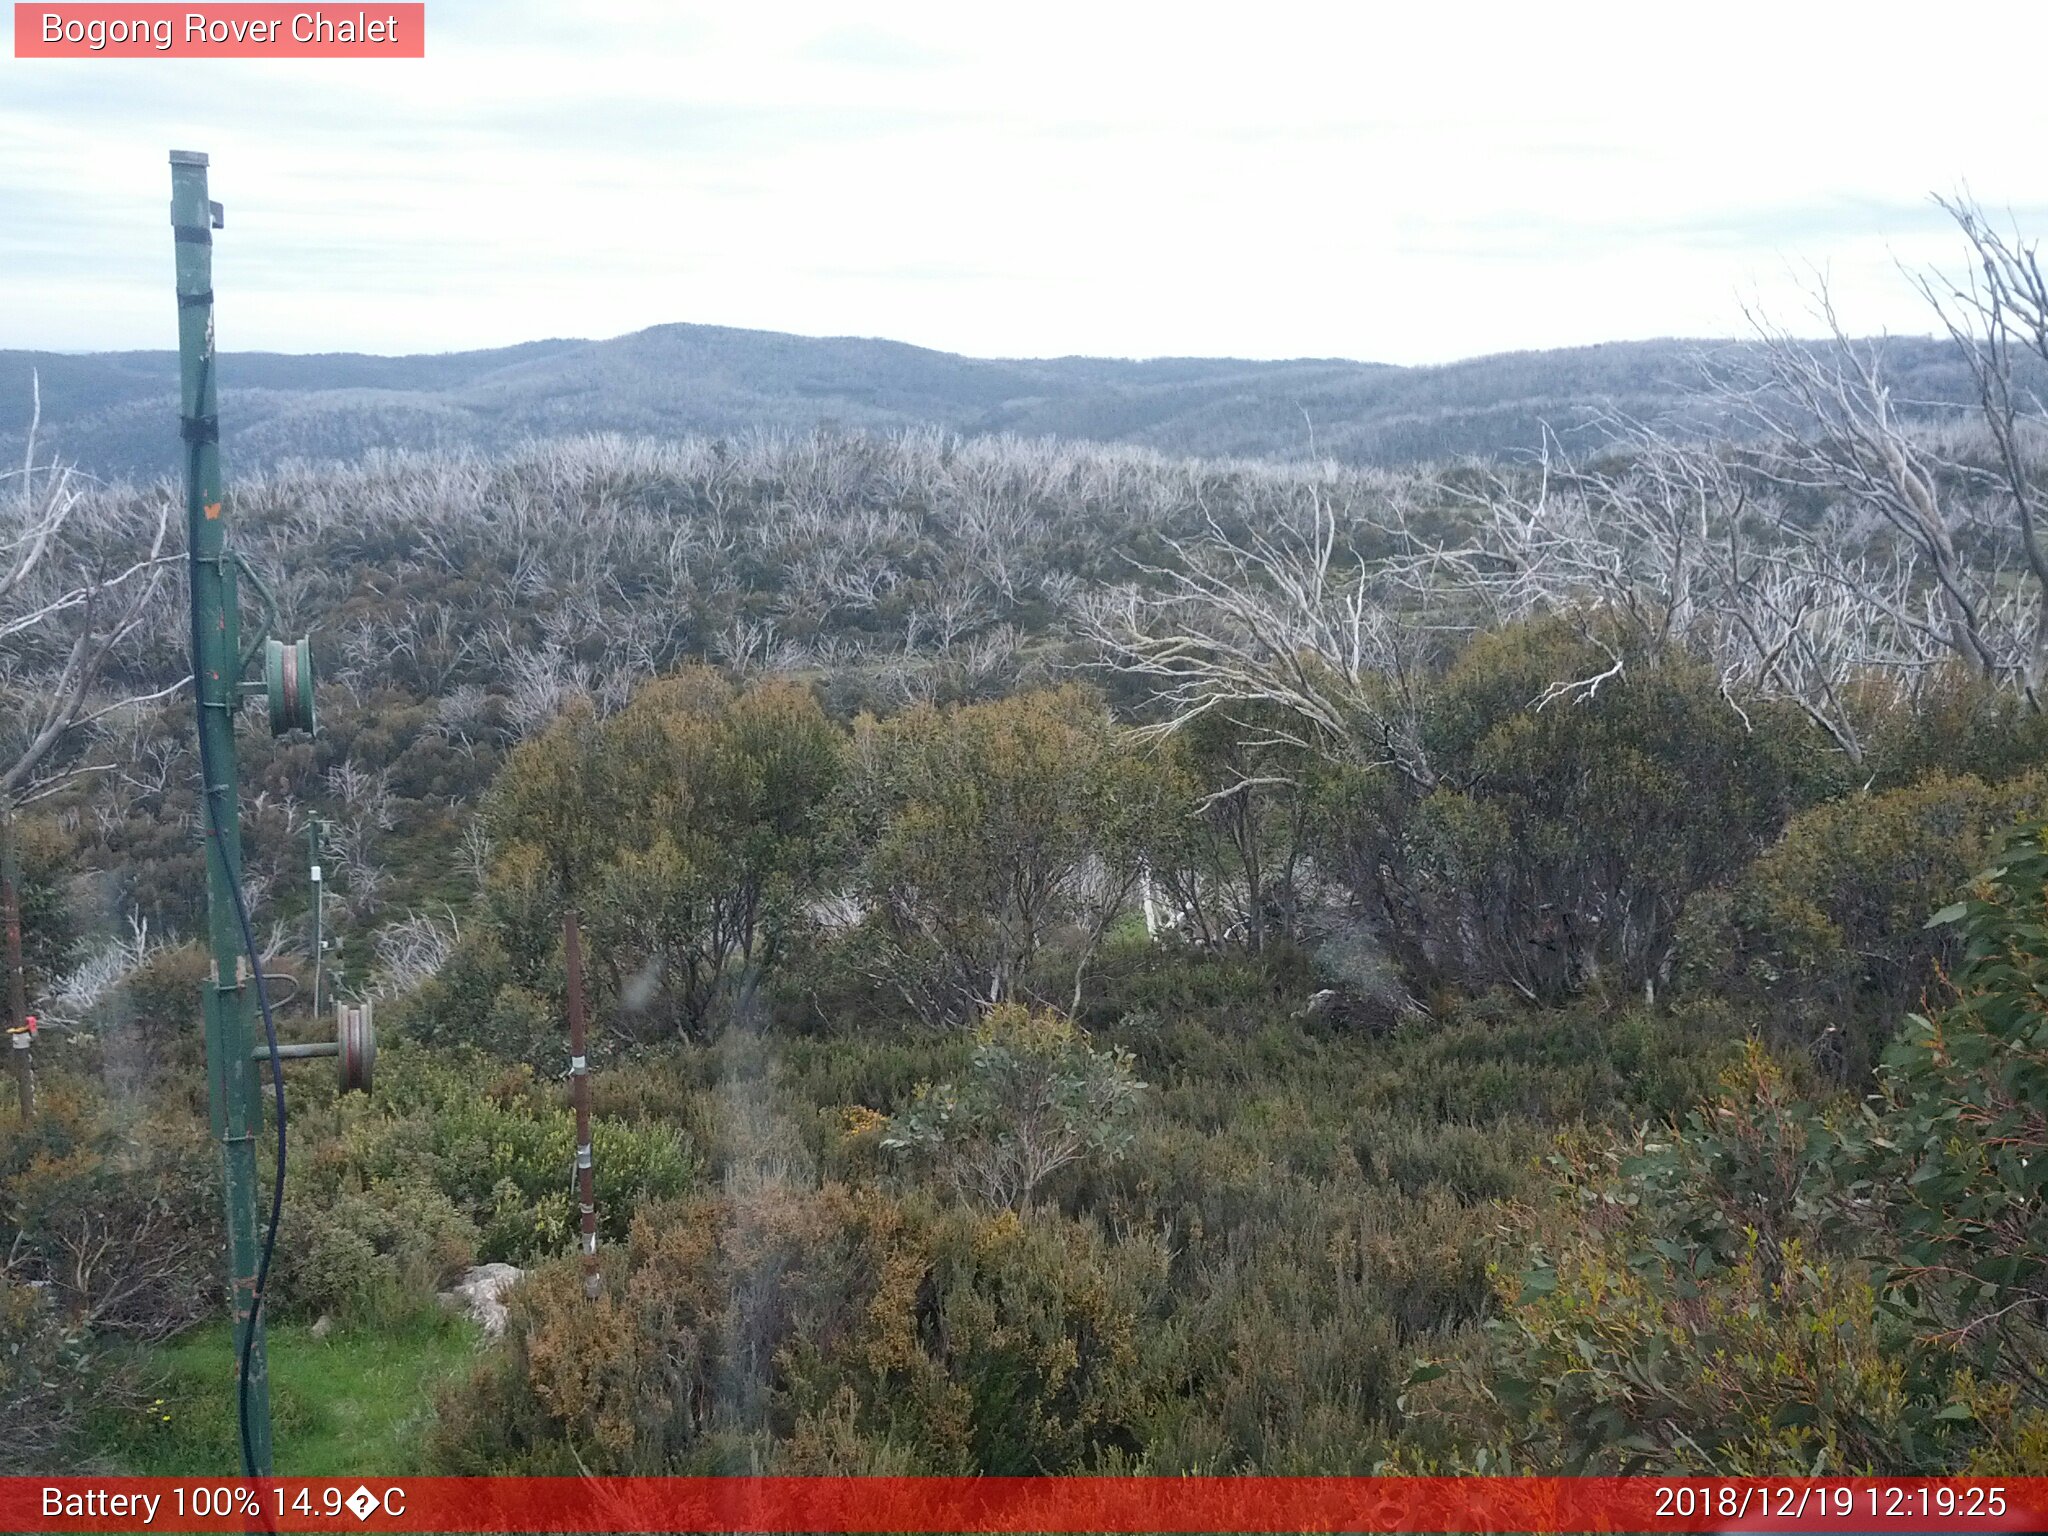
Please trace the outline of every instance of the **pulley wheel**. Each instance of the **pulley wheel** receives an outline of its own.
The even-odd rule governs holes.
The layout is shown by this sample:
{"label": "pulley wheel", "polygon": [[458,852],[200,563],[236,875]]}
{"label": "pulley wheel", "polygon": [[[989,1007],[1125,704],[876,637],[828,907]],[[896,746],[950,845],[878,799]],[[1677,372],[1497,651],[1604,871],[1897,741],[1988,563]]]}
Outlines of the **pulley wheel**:
{"label": "pulley wheel", "polygon": [[376,1050],[371,1004],[366,1002],[359,1004],[337,1004],[338,1017],[337,1038],[341,1092],[370,1093]]}
{"label": "pulley wheel", "polygon": [[269,707],[270,725],[273,735],[282,735],[292,730],[315,731],[313,675],[309,637],[288,643],[274,639],[265,641],[265,683]]}

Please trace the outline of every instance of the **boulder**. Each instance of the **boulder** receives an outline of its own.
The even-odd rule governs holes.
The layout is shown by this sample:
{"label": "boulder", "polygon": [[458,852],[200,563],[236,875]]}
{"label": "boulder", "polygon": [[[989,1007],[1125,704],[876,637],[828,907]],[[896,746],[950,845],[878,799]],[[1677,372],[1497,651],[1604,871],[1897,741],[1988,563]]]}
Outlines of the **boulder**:
{"label": "boulder", "polygon": [[495,1339],[502,1334],[508,1314],[501,1296],[524,1278],[524,1271],[515,1266],[503,1263],[491,1263],[467,1269],[454,1286],[440,1295],[441,1303],[452,1310],[462,1311],[476,1321],[488,1338]]}

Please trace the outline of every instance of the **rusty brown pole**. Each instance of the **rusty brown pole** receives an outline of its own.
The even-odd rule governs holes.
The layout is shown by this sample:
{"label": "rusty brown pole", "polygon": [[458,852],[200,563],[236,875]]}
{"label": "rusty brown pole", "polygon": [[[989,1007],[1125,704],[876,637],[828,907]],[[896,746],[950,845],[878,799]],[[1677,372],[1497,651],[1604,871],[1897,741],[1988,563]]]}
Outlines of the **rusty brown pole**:
{"label": "rusty brown pole", "polygon": [[602,1284],[597,1259],[597,1231],[592,1146],[587,1041],[578,914],[573,907],[565,912],[564,929],[571,1053],[571,1079],[576,1121],[576,1172],[585,1296],[594,1301],[600,1293]]}
{"label": "rusty brown pole", "polygon": [[16,1079],[21,1116],[24,1122],[34,1119],[34,1089],[23,960],[19,884],[12,811],[0,806],[0,923],[5,925],[5,963],[8,975],[8,1053]]}

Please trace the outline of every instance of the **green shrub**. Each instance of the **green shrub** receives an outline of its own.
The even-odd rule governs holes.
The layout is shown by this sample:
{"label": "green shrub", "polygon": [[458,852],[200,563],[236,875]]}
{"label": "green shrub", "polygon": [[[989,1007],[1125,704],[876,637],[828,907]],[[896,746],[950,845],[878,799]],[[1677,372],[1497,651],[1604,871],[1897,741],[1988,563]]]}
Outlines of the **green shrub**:
{"label": "green shrub", "polygon": [[35,1286],[0,1275],[0,1414],[4,1414],[8,1432],[0,1438],[0,1475],[24,1476],[67,1464],[73,1443],[95,1405],[120,1395],[118,1378],[93,1356],[83,1330],[65,1325],[50,1297]]}
{"label": "green shrub", "polygon": [[1953,1341],[1982,1376],[2035,1398],[2048,1358],[2048,1209],[2041,1192],[2048,1177],[2048,1130],[2041,1113],[2048,1096],[2048,826],[2037,822],[2010,837],[1964,899],[1943,910],[1930,925],[1951,931],[1962,945],[1950,1004],[1932,1017],[1914,1015],[1884,1058],[1880,1098],[1857,1146],[1843,1159],[1846,1175],[1875,1194],[1891,1238],[1884,1251],[1896,1255],[1891,1278],[1934,1336]]}
{"label": "green shrub", "polygon": [[1130,1119],[1144,1085],[1136,1079],[1128,1051],[1096,1049],[1063,1015],[1008,1003],[991,1009],[981,1022],[969,1067],[957,1082],[918,1085],[908,1105],[882,1130],[882,1147],[932,1164],[959,1195],[994,1209],[1021,1209],[1030,1204],[1041,1183],[1072,1163],[1119,1158],[1131,1142]]}
{"label": "green shrub", "polygon": [[1750,1254],[1704,1279],[1684,1278],[1682,1264],[1648,1269],[1607,1244],[1572,1243],[1520,1277],[1503,1275],[1499,1294],[1507,1314],[1493,1326],[1487,1350],[1443,1408],[1458,1439],[1483,1442],[1465,1466],[1491,1472],[1717,1475],[1937,1474],[1957,1466],[1957,1383],[1913,1348],[1910,1335],[1889,1318],[1867,1270],[1810,1257],[1795,1240],[1775,1267]]}
{"label": "green shrub", "polygon": [[435,1295],[475,1261],[479,1245],[477,1226],[445,1195],[433,1188],[379,1182],[320,1207],[289,1199],[276,1259],[277,1294],[284,1308],[312,1317],[325,1313],[344,1323],[397,1326],[408,1313],[433,1306]]}
{"label": "green shrub", "polygon": [[210,959],[201,945],[171,945],[155,951],[102,1001],[88,1022],[99,1038],[99,1055],[110,1084],[145,1091],[156,1083],[183,1082],[195,1104],[203,1105],[205,1076],[203,1031],[194,1027],[202,989],[210,973]]}
{"label": "green shrub", "polygon": [[1056,941],[1069,953],[1064,990],[1078,996],[1091,957],[1136,887],[1148,826],[1183,809],[1174,798],[1179,782],[1114,724],[1098,694],[1072,685],[946,710],[920,705],[888,718],[855,721],[848,816],[870,831],[858,879],[868,915],[856,940],[869,973],[933,1024],[964,1022],[988,1005],[1016,1000]]}
{"label": "green shrub", "polygon": [[564,1468],[652,1472],[713,1468],[774,1438],[797,1471],[882,1466],[933,1472],[1049,1472],[1085,1469],[1136,1445],[1133,1425],[1144,1396],[1137,1381],[1136,1320],[1160,1279],[1163,1258],[1155,1245],[1109,1245],[1089,1229],[1055,1217],[941,1212],[835,1186],[805,1191],[767,1184],[746,1195],[642,1208],[624,1250],[605,1254],[605,1294],[586,1303],[572,1265],[548,1266],[512,1296],[506,1348],[445,1402],[434,1440],[438,1461],[452,1471]]}
{"label": "green shrub", "polygon": [[749,996],[761,972],[773,966],[838,860],[835,817],[845,742],[804,685],[770,679],[736,691],[707,667],[691,667],[645,685],[619,714],[602,722],[573,710],[512,754],[491,790],[485,810],[504,848],[491,881],[501,940],[530,969],[552,952],[564,902],[582,906],[591,955],[606,957],[590,979],[610,1027],[643,1038],[705,1031],[715,1005]]}
{"label": "green shrub", "polygon": [[464,934],[439,972],[402,1003],[396,1018],[399,1033],[437,1047],[472,1047],[505,1061],[549,1062],[566,1057],[568,1032],[558,1000],[521,984],[519,973],[498,934],[489,928],[476,928]]}
{"label": "green shrub", "polygon": [[1503,1470],[1741,1474],[2035,1472],[2048,1465],[2048,1409],[2038,1387],[2048,1363],[2048,1223],[2041,1197],[2048,1142],[2040,1112],[2048,1075],[2048,825],[2012,834],[1967,896],[1934,917],[1960,939],[1952,1001],[1933,1016],[1913,1015],[1885,1056],[1877,1096],[1818,1103],[1797,1091],[1756,1041],[1718,1099],[1671,1132],[1572,1162],[1557,1206],[1523,1223],[1533,1260],[1517,1277],[1504,1273],[1486,1347],[1418,1373],[1413,1386],[1450,1378],[1413,1402],[1435,1420],[1402,1453],[1411,1462]]}
{"label": "green shrub", "polygon": [[76,1079],[51,1075],[43,1080],[34,1122],[0,1116],[0,1236],[11,1278],[45,1284],[64,1326],[158,1340],[191,1325],[215,1303],[220,1282],[217,1230],[219,1163],[200,1126],[174,1112],[137,1113]]}
{"label": "green shrub", "polygon": [[[478,1259],[524,1263],[558,1250],[571,1239],[572,1212],[569,1197],[575,1146],[574,1118],[561,1094],[541,1088],[528,1067],[508,1067],[472,1051],[433,1052],[397,1041],[380,1064],[380,1089],[374,1100],[334,1102],[331,1138],[319,1136],[319,1119],[307,1127],[318,1148],[303,1171],[308,1198],[331,1203],[381,1185],[435,1190],[480,1231]],[[592,1121],[593,1159],[601,1228],[613,1240],[623,1239],[637,1203],[681,1194],[695,1180],[697,1161],[677,1130],[656,1121],[632,1125],[603,1117]]]}
{"label": "green shrub", "polygon": [[[1450,982],[1476,989],[1505,984],[1527,998],[1555,1001],[1586,990],[1634,992],[1665,975],[1680,914],[1689,896],[1735,874],[1774,837],[1801,796],[1818,750],[1809,728],[1777,704],[1729,705],[1715,672],[1680,654],[1598,644],[1558,619],[1514,627],[1475,638],[1444,677],[1421,687],[1419,730],[1432,777],[1422,783],[1383,767],[1333,772],[1318,789],[1321,847],[1395,957],[1425,992]],[[1626,669],[1599,684],[1558,695],[1556,680],[1607,675],[1619,656]]]}
{"label": "green shrub", "polygon": [[2019,817],[2048,813],[2048,772],[2036,771],[1995,787],[1971,777],[1936,776],[1907,788],[1846,799],[1804,812],[1731,888],[1688,911],[1684,944],[1689,983],[1695,990],[1722,990],[1766,1007],[1781,1038],[1798,1044],[1843,1078],[1866,1075],[1905,1014],[1956,958],[1956,947],[1943,932],[1927,929],[1926,914],[1946,902],[1983,863],[1996,839]]}
{"label": "green shrub", "polygon": [[1837,1205],[1835,1124],[1787,1090],[1782,1074],[1755,1045],[1712,1106],[1695,1113],[1677,1136],[1638,1136],[1620,1152],[1562,1158],[1556,1203],[1522,1215],[1525,1262],[1495,1267],[1498,1313],[1486,1326],[1484,1347],[1418,1373],[1410,1387],[1449,1375],[1409,1401],[1425,1422],[1410,1445],[1434,1445],[1451,1467],[1494,1472],[1727,1475],[1909,1474],[1952,1470],[1971,1439],[1960,1397],[1971,1389],[1945,1351],[1927,1346],[1887,1302],[1881,1274],[1828,1244]]}
{"label": "green shrub", "polygon": [[77,870],[77,860],[69,839],[48,821],[0,810],[0,857],[11,836],[18,874],[17,894],[24,982],[31,1007],[62,978],[82,935],[66,891],[67,878]]}
{"label": "green shrub", "polygon": [[2036,771],[2048,757],[2048,715],[2031,707],[2019,691],[1988,686],[1980,680],[1952,673],[1926,679],[1910,701],[1896,701],[1884,710],[1871,742],[1867,760],[1854,782],[1870,781],[1880,792],[1907,787],[1930,777],[1974,777],[1994,786]]}
{"label": "green shrub", "polygon": [[1077,1021],[1108,1037],[1127,1037],[1149,1070],[1153,1065],[1129,1021],[1142,1020],[1148,1029],[1179,1032],[1182,1025],[1199,1025],[1194,1033],[1205,1039],[1252,1033],[1268,1021],[1296,1010],[1321,984],[1312,954],[1304,947],[1272,939],[1257,954],[1233,947],[1207,951],[1168,933],[1158,942],[1119,946],[1105,953],[1095,972],[1096,985]]}

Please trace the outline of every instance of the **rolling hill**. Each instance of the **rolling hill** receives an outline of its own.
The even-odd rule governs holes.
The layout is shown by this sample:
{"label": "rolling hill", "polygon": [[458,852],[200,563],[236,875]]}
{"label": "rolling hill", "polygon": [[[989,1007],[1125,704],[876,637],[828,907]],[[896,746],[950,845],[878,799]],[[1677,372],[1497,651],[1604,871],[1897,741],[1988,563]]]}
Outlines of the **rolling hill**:
{"label": "rolling hill", "polygon": [[[223,354],[223,440],[231,471],[296,459],[350,459],[372,449],[503,448],[529,438],[606,431],[655,436],[828,426],[883,430],[913,426],[1141,444],[1174,454],[1284,458],[1328,455],[1353,464],[1403,465],[1431,459],[1516,453],[1535,446],[1545,425],[1571,443],[1596,415],[1616,411],[1696,428],[1705,418],[1690,396],[1702,354],[1730,345],[1664,340],[1499,355],[1428,368],[1332,359],[975,359],[894,342],[669,324],[606,340],[549,339],[484,351],[415,356]],[[0,459],[20,456],[33,371],[42,381],[43,448],[104,477],[151,478],[175,468],[175,354],[168,351],[73,354],[0,351]],[[1901,338],[1886,343],[1904,395],[1935,401],[1965,399],[1969,383],[1944,344]]]}

